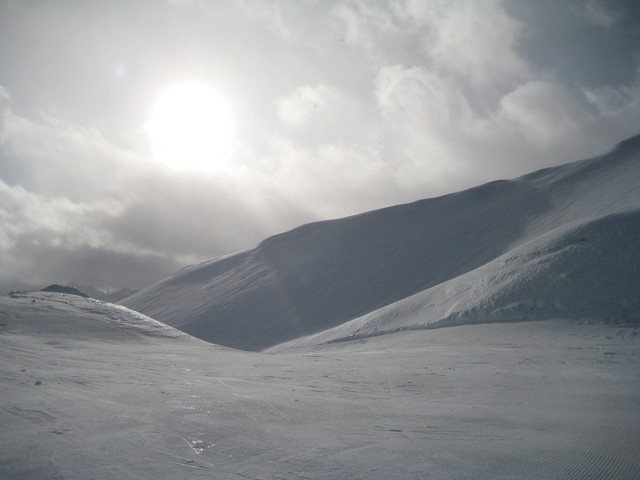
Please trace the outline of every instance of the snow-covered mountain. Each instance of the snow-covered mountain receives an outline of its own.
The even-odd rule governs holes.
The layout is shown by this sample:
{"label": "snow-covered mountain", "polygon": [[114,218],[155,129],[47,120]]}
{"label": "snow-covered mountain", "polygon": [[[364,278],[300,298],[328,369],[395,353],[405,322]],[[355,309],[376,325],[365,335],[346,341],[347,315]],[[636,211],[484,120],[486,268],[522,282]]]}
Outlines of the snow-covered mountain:
{"label": "snow-covered mountain", "polygon": [[259,350],[333,328],[315,341],[374,335],[403,329],[476,322],[513,321],[562,317],[583,320],[637,322],[640,299],[639,262],[640,227],[640,135],[619,144],[612,152],[601,156],[535,172],[513,180],[497,181],[461,192],[335,220],[312,223],[267,239],[253,249],[192,266],[123,300],[123,304],[207,341],[242,349]]}
{"label": "snow-covered mountain", "polygon": [[[530,174],[516,180],[496,182],[455,194],[302,227],[266,240],[255,249],[190,267],[130,298],[127,302],[155,318],[57,286],[54,290],[0,296],[0,478],[4,480],[41,479],[227,479],[424,478],[511,479],[546,478],[638,479],[640,475],[640,373],[637,367],[640,342],[640,137],[635,137],[604,156]],[[268,350],[269,354],[225,348],[188,335],[184,330],[225,345]]]}
{"label": "snow-covered mountain", "polygon": [[594,220],[565,225],[513,249],[500,257],[472,271],[328,330],[276,346],[275,350],[363,338],[406,330],[413,330],[479,323],[510,322],[559,318],[572,319],[588,323],[606,323],[618,325],[640,325],[640,211],[636,210],[631,212],[607,215]]}

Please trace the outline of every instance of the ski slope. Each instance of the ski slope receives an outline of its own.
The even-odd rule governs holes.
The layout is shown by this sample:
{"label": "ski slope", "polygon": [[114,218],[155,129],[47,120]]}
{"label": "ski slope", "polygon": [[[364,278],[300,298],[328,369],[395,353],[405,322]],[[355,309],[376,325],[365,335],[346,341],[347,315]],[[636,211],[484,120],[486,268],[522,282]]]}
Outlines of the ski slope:
{"label": "ski slope", "polygon": [[512,180],[495,181],[466,191],[335,220],[309,224],[267,239],[252,250],[194,265],[125,299],[123,304],[207,341],[245,350],[261,350],[316,334],[315,342],[373,335],[405,329],[468,323],[556,318],[637,323],[640,292],[637,275],[640,196],[640,135],[623,142],[606,155],[540,171]]}

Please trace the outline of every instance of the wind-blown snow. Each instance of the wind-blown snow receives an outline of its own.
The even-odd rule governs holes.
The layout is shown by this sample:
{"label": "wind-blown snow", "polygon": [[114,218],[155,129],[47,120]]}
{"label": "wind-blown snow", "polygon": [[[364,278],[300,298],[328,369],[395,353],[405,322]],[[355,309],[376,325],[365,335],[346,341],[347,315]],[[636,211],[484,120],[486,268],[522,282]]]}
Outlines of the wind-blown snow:
{"label": "wind-blown snow", "polygon": [[[124,304],[203,339],[236,348],[258,350],[337,327],[321,339],[369,335],[401,328],[526,319],[563,318],[633,322],[640,299],[637,271],[640,194],[640,135],[618,145],[610,154],[536,172],[514,180],[494,182],[462,192],[331,221],[313,223],[267,239],[254,249],[193,266],[124,300]],[[406,303],[395,303],[412,296]]]}

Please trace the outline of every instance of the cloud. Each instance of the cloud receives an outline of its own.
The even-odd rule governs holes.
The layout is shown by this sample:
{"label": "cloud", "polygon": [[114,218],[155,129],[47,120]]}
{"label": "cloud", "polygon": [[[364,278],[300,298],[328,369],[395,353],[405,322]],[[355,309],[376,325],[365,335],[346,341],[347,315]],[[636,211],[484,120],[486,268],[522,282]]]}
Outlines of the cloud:
{"label": "cloud", "polygon": [[623,138],[638,133],[638,125],[640,125],[640,64],[635,79],[632,83],[614,86],[606,86],[590,89],[584,88],[583,93],[596,111],[595,116],[596,120],[590,132],[590,137],[604,143],[622,136]]}
{"label": "cloud", "polygon": [[407,67],[400,65],[382,67],[378,73],[376,87],[376,97],[383,116],[414,125],[422,125],[426,130],[435,128],[443,129],[455,126],[462,128],[469,124],[473,114],[467,100],[455,84],[422,67]]}
{"label": "cloud", "polygon": [[471,133],[476,117],[463,94],[455,85],[423,67],[409,67],[394,65],[381,68],[378,73],[376,85],[376,100],[382,116],[386,148],[395,153],[395,179],[398,190],[410,190],[414,195],[419,191],[429,191],[434,194],[444,193],[443,186],[449,185],[463,174],[464,165],[455,149],[458,142]]}
{"label": "cloud", "polygon": [[10,97],[6,89],[0,84],[0,143],[3,143],[6,137],[6,126],[8,117],[11,115],[11,106],[10,108],[11,101]]}
{"label": "cloud", "polygon": [[515,47],[524,33],[522,25],[506,13],[501,2],[492,0],[477,2],[461,0],[428,2],[416,0],[400,0],[395,2],[379,3],[353,1],[333,7],[332,15],[342,23],[346,40],[350,44],[360,48],[380,67],[397,64],[409,66],[420,65],[456,82],[474,102],[484,105],[488,102],[495,102],[503,89],[512,88],[531,75],[531,66],[516,53]]}
{"label": "cloud", "polygon": [[332,144],[355,143],[367,140],[367,128],[372,122],[371,113],[356,96],[333,86],[320,84],[315,86],[305,85],[299,86],[284,96],[276,100],[276,114],[284,126],[279,132],[275,132],[275,137],[285,134],[293,141],[310,146],[318,147],[322,145]]}
{"label": "cloud", "polygon": [[[277,101],[277,113],[288,129],[272,145],[268,174],[277,176],[280,188],[293,198],[306,198],[319,215],[339,215],[359,206],[365,208],[439,194],[498,178],[508,178],[544,167],[601,153],[635,132],[638,112],[636,84],[589,90],[555,80],[553,73],[527,60],[518,47],[529,35],[528,27],[507,13],[503,1],[478,2],[464,1],[430,2],[403,0],[373,3],[355,0],[336,5],[330,11],[349,49],[361,49],[374,76],[368,93],[376,108],[357,120],[368,136],[318,136],[313,141],[299,134],[300,129],[325,130],[320,107],[330,105],[331,128],[350,129],[351,122],[345,120],[344,93],[335,87],[302,85]],[[368,195],[359,184],[371,181]],[[371,172],[370,178],[355,171],[360,168]],[[348,169],[349,162],[358,168]]]}
{"label": "cloud", "polygon": [[419,190],[443,194],[454,185],[461,188],[486,180],[513,177],[536,169],[601,153],[626,137],[636,134],[640,119],[640,83],[592,90],[580,89],[572,90],[558,83],[539,80],[524,82],[504,92],[489,112],[473,106],[464,92],[464,86],[426,67],[384,66],[379,70],[376,85],[376,97],[382,116],[386,145],[395,153],[394,180],[398,188],[418,194]]}
{"label": "cloud", "polygon": [[318,85],[316,86],[303,86],[296,88],[293,92],[286,96],[277,100],[277,108],[278,116],[283,122],[293,125],[297,125],[307,122],[312,115],[323,110],[331,108],[333,103],[339,102],[339,93],[337,89],[324,85]]}
{"label": "cloud", "polygon": [[203,175],[197,172],[171,172],[164,170],[148,172],[146,180],[138,183],[136,190],[128,194],[121,214],[110,218],[105,225],[115,238],[137,245],[158,253],[170,254],[191,262],[251,247],[263,239],[266,232],[275,233],[280,228],[292,227],[308,214],[302,209],[290,204],[267,182],[261,181],[257,175],[237,178],[223,175]]}
{"label": "cloud", "polygon": [[122,178],[127,176],[144,162],[143,157],[117,148],[105,139],[97,129],[78,126],[50,115],[40,114],[39,118],[29,119],[15,114],[10,108],[6,108],[0,129],[2,135],[0,144],[3,168],[3,178],[9,182],[19,184],[26,188],[50,195],[63,195],[78,201],[86,201],[107,195],[119,189]]}
{"label": "cloud", "polygon": [[[256,26],[267,30],[280,42],[297,45],[303,45],[307,48],[317,50],[331,38],[331,32],[326,27],[324,20],[326,16],[326,11],[331,8],[334,1],[289,1],[275,0],[267,3],[261,0],[234,0],[229,3],[233,6],[234,16],[248,20]],[[220,8],[220,2],[209,2],[210,5],[214,5],[216,9]]]}
{"label": "cloud", "polygon": [[[55,8],[55,22],[49,22],[52,10],[15,4],[26,26],[23,33],[3,22],[0,37],[17,52],[12,58],[17,73],[5,67],[15,98],[0,85],[0,260],[0,287],[21,279],[36,282],[72,281],[103,287],[140,287],[188,263],[247,248],[270,235],[309,221],[352,214],[388,205],[446,193],[498,178],[508,178],[540,168],[601,153],[636,132],[640,121],[640,75],[583,76],[610,64],[602,54],[591,64],[592,51],[603,39],[622,46],[634,39],[633,22],[603,1],[578,4],[546,4],[463,0],[419,0],[302,2],[241,0],[224,3],[201,0],[170,0],[154,12],[154,24],[143,29],[133,20],[148,13],[144,2],[118,12],[98,6]],[[238,135],[235,173],[172,172],[152,159],[144,135],[136,129],[146,122],[153,92],[176,78],[177,72],[221,84],[237,105]],[[54,54],[46,55],[24,40],[40,31]],[[616,65],[630,66],[637,47],[615,50]],[[126,75],[115,79],[112,68],[120,63],[127,66]],[[59,25],[84,24],[83,30],[66,29],[58,39]],[[587,51],[576,39],[593,34]],[[563,47],[550,52],[549,45]]]}
{"label": "cloud", "polygon": [[[115,257],[124,255],[137,256],[137,252],[128,252],[128,246],[119,244],[102,226],[104,220],[118,214],[119,206],[113,201],[103,201],[92,204],[81,204],[75,203],[64,197],[51,197],[30,192],[19,186],[9,186],[0,179],[0,256],[3,266],[0,276],[0,287],[6,287],[18,280],[23,283],[35,284],[53,281],[58,278],[62,281],[86,281],[99,275],[78,259],[69,261],[77,252],[86,251],[102,252]],[[112,277],[112,281],[123,281],[129,273],[122,272]]]}
{"label": "cloud", "polygon": [[[352,1],[339,4],[332,8],[330,14],[343,25],[344,41],[349,44],[363,48],[367,55],[384,63],[386,49],[379,49],[381,43],[388,45],[396,45],[403,40],[406,34],[396,20],[387,5],[362,1]],[[384,38],[384,42],[379,41]]]}
{"label": "cloud", "polygon": [[58,246],[63,240],[71,248],[84,244],[99,246],[110,242],[107,234],[96,228],[96,218],[100,219],[106,216],[117,214],[117,205],[111,202],[103,202],[90,205],[86,204],[77,204],[64,197],[50,197],[29,192],[19,186],[10,187],[0,180],[0,195],[2,199],[3,247],[12,247],[16,245],[21,237],[30,235],[36,232],[48,232],[52,235],[46,241]]}
{"label": "cloud", "polygon": [[635,82],[627,85],[609,86],[605,86],[597,88],[585,88],[583,91],[590,103],[595,106],[599,114],[610,116],[620,115],[626,117],[630,116],[629,120],[634,118],[640,108],[640,65],[638,66]]}
{"label": "cloud", "polygon": [[451,77],[460,85],[468,88],[470,94],[475,94],[476,101],[486,98],[493,100],[503,91],[530,77],[531,73],[531,66],[517,54],[514,48],[524,33],[522,25],[506,13],[501,2],[492,0],[481,2],[463,1],[441,2],[423,2],[412,0],[395,4],[396,15],[406,20],[419,31],[427,31],[420,37],[420,42],[434,69]]}
{"label": "cloud", "polygon": [[599,0],[589,0],[584,4],[582,9],[578,10],[578,13],[585,17],[589,21],[595,25],[607,29],[609,29],[615,25],[622,16],[620,12],[610,8],[610,6]]}
{"label": "cloud", "polygon": [[344,146],[327,144],[315,147],[305,146],[286,138],[273,139],[269,160],[269,177],[274,189],[280,192],[293,203],[301,203],[308,211],[309,219],[333,218],[361,212],[368,209],[388,205],[395,188],[393,178],[395,174],[392,166],[381,157],[379,146]]}
{"label": "cloud", "polygon": [[500,100],[500,121],[515,126],[515,130],[530,141],[534,145],[543,147],[564,142],[568,138],[575,138],[590,120],[590,116],[572,93],[562,85],[546,82],[537,81],[523,84],[507,94]]}
{"label": "cloud", "polygon": [[[250,174],[245,177],[203,175],[197,172],[174,172],[139,153],[121,150],[103,137],[96,129],[82,127],[49,115],[28,118],[18,115],[9,108],[10,99],[5,89],[0,89],[3,96],[2,139],[0,151],[0,256],[4,268],[0,274],[0,289],[10,290],[11,285],[37,284],[65,281],[105,288],[118,287],[140,288],[187,264],[253,246],[266,236],[296,225],[311,215],[281,194],[257,174]],[[104,266],[103,274],[92,270],[98,264]]]}

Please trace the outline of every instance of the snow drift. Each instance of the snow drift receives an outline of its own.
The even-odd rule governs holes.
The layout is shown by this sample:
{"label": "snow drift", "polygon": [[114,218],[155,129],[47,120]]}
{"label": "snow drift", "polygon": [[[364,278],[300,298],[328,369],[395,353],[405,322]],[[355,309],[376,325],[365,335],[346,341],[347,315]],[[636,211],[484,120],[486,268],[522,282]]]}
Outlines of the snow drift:
{"label": "snow drift", "polygon": [[342,219],[313,223],[267,239],[254,249],[192,266],[124,300],[123,304],[205,340],[240,349],[258,350],[339,326],[325,338],[376,334],[408,327],[560,317],[587,319],[603,318],[633,322],[640,299],[637,276],[640,196],[640,135],[623,142],[606,155],[540,171],[512,180],[494,182],[458,193],[382,209]]}

